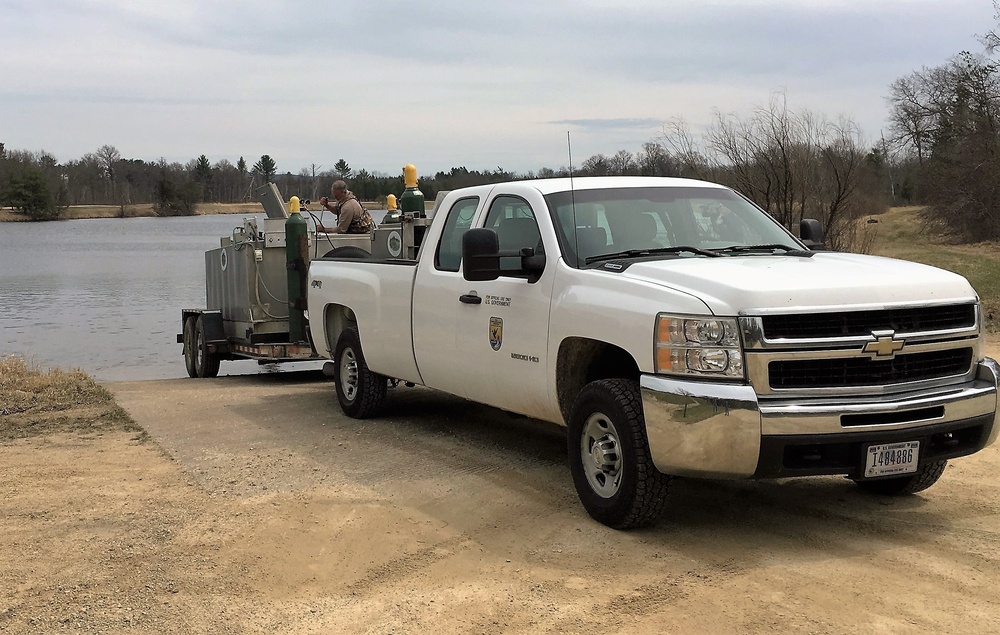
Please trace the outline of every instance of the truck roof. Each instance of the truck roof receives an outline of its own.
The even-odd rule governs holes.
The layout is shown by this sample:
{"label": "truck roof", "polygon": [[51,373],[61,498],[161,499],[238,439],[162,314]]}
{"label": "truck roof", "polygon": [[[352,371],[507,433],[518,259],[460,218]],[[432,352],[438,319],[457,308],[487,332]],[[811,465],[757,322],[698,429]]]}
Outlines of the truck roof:
{"label": "truck roof", "polygon": [[714,183],[692,179],[667,177],[617,176],[604,176],[600,177],[589,177],[538,179],[491,184],[489,187],[503,186],[507,188],[528,187],[536,190],[543,195],[559,192],[574,190],[585,190],[623,188],[654,187],[702,187],[726,189],[724,186]]}

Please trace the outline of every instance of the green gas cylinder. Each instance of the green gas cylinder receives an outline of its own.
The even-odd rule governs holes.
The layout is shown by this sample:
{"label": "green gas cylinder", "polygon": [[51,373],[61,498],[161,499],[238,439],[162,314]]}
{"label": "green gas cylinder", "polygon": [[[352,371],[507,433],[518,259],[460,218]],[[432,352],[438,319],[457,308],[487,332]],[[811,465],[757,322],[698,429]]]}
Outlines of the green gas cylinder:
{"label": "green gas cylinder", "polygon": [[292,197],[289,202],[289,216],[285,223],[285,237],[288,295],[288,310],[289,342],[305,341],[305,317],[308,263],[309,259],[308,242],[308,224],[301,216],[298,197]]}
{"label": "green gas cylinder", "polygon": [[412,218],[419,218],[426,217],[425,204],[424,196],[417,187],[417,170],[413,164],[407,164],[404,168],[404,179],[406,188],[399,199],[400,212],[405,215],[410,214]]}

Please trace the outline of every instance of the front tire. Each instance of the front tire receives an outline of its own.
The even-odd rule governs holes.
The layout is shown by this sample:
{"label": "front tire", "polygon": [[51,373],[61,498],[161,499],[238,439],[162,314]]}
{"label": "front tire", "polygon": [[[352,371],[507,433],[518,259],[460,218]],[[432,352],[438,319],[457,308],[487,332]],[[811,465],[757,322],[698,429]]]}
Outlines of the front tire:
{"label": "front tire", "polygon": [[378,414],[384,403],[387,391],[387,378],[369,370],[362,351],[358,329],[354,327],[349,327],[343,331],[336,345],[334,359],[334,380],[338,400],[344,413],[351,417],[360,419],[369,418]]}
{"label": "front tire", "polygon": [[196,317],[194,330],[195,334],[195,345],[194,349],[195,355],[194,365],[195,369],[195,373],[198,378],[212,378],[217,376],[220,368],[220,359],[214,354],[209,351],[205,335],[204,321],[203,316]]}
{"label": "front tire", "polygon": [[856,480],[856,484],[863,490],[875,494],[885,496],[892,496],[912,494],[925,490],[933,485],[941,478],[947,465],[947,460],[923,462],[916,472],[907,476],[887,478],[874,480]]}
{"label": "front tire", "polygon": [[641,397],[637,382],[623,379],[607,379],[593,382],[585,386],[576,400],[568,426],[568,450],[570,466],[577,492],[584,507],[595,520],[615,529],[635,528],[652,524],[662,511],[671,478],[656,470],[650,455],[643,416]]}

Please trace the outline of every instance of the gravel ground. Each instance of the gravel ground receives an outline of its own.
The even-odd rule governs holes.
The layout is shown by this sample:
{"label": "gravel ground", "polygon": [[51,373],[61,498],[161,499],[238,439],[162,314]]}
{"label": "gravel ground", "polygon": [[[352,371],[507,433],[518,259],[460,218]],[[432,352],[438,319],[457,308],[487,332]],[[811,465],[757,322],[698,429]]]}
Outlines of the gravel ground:
{"label": "gravel ground", "polygon": [[864,494],[841,477],[749,483],[675,480],[666,515],[656,527],[619,533],[592,522],[576,499],[565,458],[565,435],[559,428],[517,418],[421,388],[392,391],[389,411],[381,419],[359,422],[341,416],[330,384],[313,374],[288,374],[120,383],[107,386],[141,431],[109,403],[95,405],[86,399],[56,414],[31,418],[63,421],[22,435],[27,412],[0,415],[0,559],[0,632],[271,633],[845,633],[1000,632],[1000,446],[951,463],[939,484],[916,496],[888,500]]}

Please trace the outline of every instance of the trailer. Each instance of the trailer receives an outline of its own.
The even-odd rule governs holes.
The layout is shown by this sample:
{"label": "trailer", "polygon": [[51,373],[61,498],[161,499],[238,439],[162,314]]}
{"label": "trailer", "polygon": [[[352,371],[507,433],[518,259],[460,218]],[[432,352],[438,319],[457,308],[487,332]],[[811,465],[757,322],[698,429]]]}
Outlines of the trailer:
{"label": "trailer", "polygon": [[[337,234],[317,233],[313,227],[305,231],[306,245],[296,246],[294,259],[287,248],[285,232],[293,203],[285,204],[274,183],[268,183],[257,191],[266,216],[261,229],[256,218],[246,218],[230,235],[221,238],[219,247],[205,252],[206,308],[186,308],[181,310],[181,333],[177,334],[177,343],[182,344],[186,370],[191,378],[217,377],[222,361],[252,359],[262,364],[325,360],[310,340],[308,324],[303,328],[296,328],[295,315],[308,322],[305,282],[309,262],[318,258],[336,257],[415,258],[417,246],[434,213],[390,213],[372,234]],[[408,204],[415,193],[420,196],[415,205],[424,210],[423,197],[416,188],[414,168],[413,183],[403,195]],[[447,192],[440,192],[435,206]]]}
{"label": "trailer", "polygon": [[[305,333],[298,338],[290,337],[289,316],[297,308],[289,302],[288,283],[289,264],[287,258],[285,228],[290,212],[273,183],[268,183],[257,191],[266,216],[261,229],[256,218],[246,218],[230,235],[221,238],[219,247],[205,252],[206,290],[206,307],[181,309],[181,332],[177,336],[177,343],[182,344],[186,370],[190,377],[204,378],[218,376],[221,361],[251,359],[263,364],[322,360]],[[308,230],[308,251],[299,267],[307,267],[309,259],[333,253],[343,247],[371,251],[371,237],[367,235],[318,234]]]}

